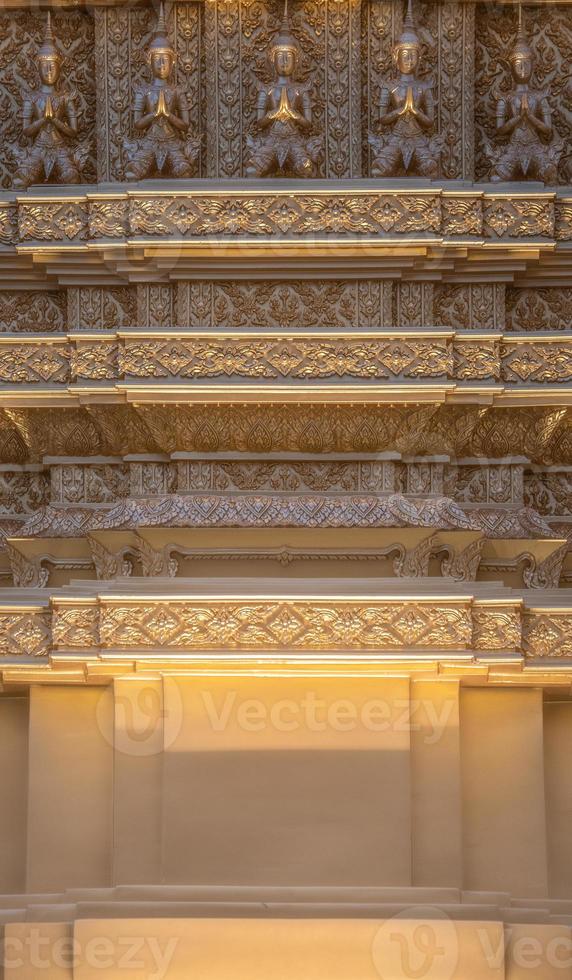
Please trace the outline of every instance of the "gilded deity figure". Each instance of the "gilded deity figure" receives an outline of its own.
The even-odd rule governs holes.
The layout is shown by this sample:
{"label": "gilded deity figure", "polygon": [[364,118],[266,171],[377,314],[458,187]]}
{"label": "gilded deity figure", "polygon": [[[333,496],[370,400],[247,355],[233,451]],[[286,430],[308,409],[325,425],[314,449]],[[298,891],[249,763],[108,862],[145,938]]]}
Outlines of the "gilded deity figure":
{"label": "gilded deity figure", "polygon": [[509,58],[514,84],[511,94],[498,98],[496,109],[496,138],[505,141],[500,147],[485,146],[486,153],[492,163],[491,181],[507,181],[523,179],[533,179],[551,183],[556,183],[559,159],[563,151],[563,142],[554,136],[551,114],[546,92],[531,88],[530,84],[533,68],[533,53],[527,41],[522,22],[522,10],[519,4],[519,18],[517,39]]}
{"label": "gilded deity figure", "polygon": [[281,28],[270,49],[270,59],[274,75],[272,83],[261,88],[257,103],[256,134],[248,137],[250,155],[247,171],[247,176],[258,178],[289,173],[301,178],[314,176],[321,143],[320,137],[312,136],[312,104],[308,86],[294,81],[299,54],[297,42],[290,31],[286,1]]}
{"label": "gilded deity figure", "polygon": [[148,62],[152,73],[152,81],[138,89],[134,99],[134,130],[141,135],[139,139],[127,139],[124,144],[127,158],[125,173],[126,179],[135,180],[164,175],[176,178],[188,178],[195,174],[201,139],[188,135],[190,123],[188,103],[185,94],[180,87],[169,82],[175,61],[175,52],[167,36],[163,3],[161,5],[157,25],[147,53]]}
{"label": "gilded deity figure", "polygon": [[66,183],[78,183],[81,179],[80,173],[85,157],[81,149],[71,147],[78,134],[77,115],[73,91],[59,85],[63,59],[56,46],[52,30],[50,13],[48,12],[44,38],[38,52],[39,89],[30,91],[24,100],[23,113],[23,133],[31,142],[31,147],[17,151],[18,174],[14,181],[16,187],[25,188],[35,183],[49,182]]}
{"label": "gilded deity figure", "polygon": [[371,134],[369,140],[374,152],[372,164],[372,176],[391,177],[413,174],[433,179],[438,176],[441,150],[441,139],[433,133],[435,122],[435,107],[431,83],[418,78],[421,43],[414,26],[412,10],[412,0],[408,0],[407,10],[401,35],[392,52],[393,61],[398,73],[398,78],[388,80],[382,85],[379,104],[380,112],[379,121],[384,130],[379,134]]}

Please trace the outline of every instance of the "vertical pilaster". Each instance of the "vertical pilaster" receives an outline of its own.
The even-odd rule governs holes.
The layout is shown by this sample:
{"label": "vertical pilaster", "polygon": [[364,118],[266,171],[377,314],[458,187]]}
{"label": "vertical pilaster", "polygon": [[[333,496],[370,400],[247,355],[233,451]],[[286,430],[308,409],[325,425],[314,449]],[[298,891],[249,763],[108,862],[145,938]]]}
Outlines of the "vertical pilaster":
{"label": "vertical pilaster", "polygon": [[207,130],[207,177],[240,177],[243,171],[242,150],[243,145],[241,85],[241,33],[240,0],[219,0],[205,3],[205,44],[208,55],[206,70]]}
{"label": "vertical pilaster", "polygon": [[399,326],[421,327],[432,324],[433,314],[433,284],[414,281],[404,281],[395,283],[394,302],[394,325]]}
{"label": "vertical pilaster", "polygon": [[114,686],[114,841],[113,884],[147,884],[161,881],[161,789],[164,715],[163,704],[163,685],[161,679],[142,679],[134,678],[116,679]]}
{"label": "vertical pilaster", "polygon": [[170,284],[138,284],[137,289],[137,323],[143,327],[169,327],[174,325],[176,319],[175,298],[175,288]]}
{"label": "vertical pilaster", "polygon": [[411,687],[411,720],[412,804],[413,884],[417,886],[450,887],[462,887],[463,870],[462,861],[462,817],[459,715],[459,682],[455,680],[448,681],[414,680]]}
{"label": "vertical pilaster", "polygon": [[2,804],[0,808],[0,893],[21,892],[25,891],[27,795],[28,742],[28,698],[2,697],[0,701],[0,785],[2,789]]}
{"label": "vertical pilaster", "polygon": [[474,179],[474,85],[475,67],[474,54],[475,4],[456,1],[439,5],[437,42],[439,46],[439,73],[438,130],[443,139],[443,149],[441,161],[442,176],[446,179]]}
{"label": "vertical pilaster", "polygon": [[541,897],[547,894],[546,822],[545,815],[542,702],[542,691],[533,689],[474,689],[464,689],[461,694],[461,736],[463,792],[464,884],[466,889],[508,891],[523,897]]}
{"label": "vertical pilaster", "polygon": [[572,702],[555,702],[547,701],[545,705],[545,720],[544,724],[547,830],[549,888],[550,897],[568,898],[572,892],[572,835],[570,831],[572,810],[572,767],[570,763],[572,756]]}
{"label": "vertical pilaster", "polygon": [[113,699],[111,690],[99,687],[37,686],[31,688],[30,701],[28,815],[27,892],[57,891],[69,887],[94,887],[110,885],[111,881]]}

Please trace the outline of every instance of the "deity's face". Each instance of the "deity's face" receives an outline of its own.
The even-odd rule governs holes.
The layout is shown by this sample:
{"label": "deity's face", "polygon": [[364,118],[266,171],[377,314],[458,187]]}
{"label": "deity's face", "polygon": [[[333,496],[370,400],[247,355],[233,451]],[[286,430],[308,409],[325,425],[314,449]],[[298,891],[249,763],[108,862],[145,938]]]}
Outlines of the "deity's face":
{"label": "deity's face", "polygon": [[523,53],[517,55],[512,61],[512,67],[513,75],[517,83],[525,84],[529,82],[532,74],[532,60],[530,56]]}
{"label": "deity's face", "polygon": [[294,72],[296,64],[296,55],[294,50],[289,48],[277,48],[274,53],[274,63],[276,71],[279,75],[288,77],[292,75]]}
{"label": "deity's face", "polygon": [[412,75],[416,73],[419,63],[419,48],[414,45],[403,45],[398,48],[396,58],[398,69],[401,74]]}
{"label": "deity's face", "polygon": [[41,82],[46,85],[52,86],[57,83],[60,73],[60,63],[57,56],[47,56],[39,58],[39,71]]}
{"label": "deity's face", "polygon": [[171,73],[174,61],[173,54],[167,50],[156,50],[151,52],[151,66],[152,72],[155,78],[163,80],[167,79]]}

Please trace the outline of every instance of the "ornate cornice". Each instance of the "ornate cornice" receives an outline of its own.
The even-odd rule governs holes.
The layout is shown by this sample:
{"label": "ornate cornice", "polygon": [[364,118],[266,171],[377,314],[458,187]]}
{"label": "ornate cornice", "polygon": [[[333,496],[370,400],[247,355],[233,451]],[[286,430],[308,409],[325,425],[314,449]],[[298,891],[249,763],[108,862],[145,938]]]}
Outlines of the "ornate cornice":
{"label": "ornate cornice", "polygon": [[434,400],[488,400],[567,404],[572,395],[567,386],[572,380],[572,337],[549,333],[514,335],[433,329],[419,330],[382,330],[353,333],[312,332],[248,334],[154,329],[59,335],[0,335],[0,384],[5,386],[4,403],[34,403],[37,394],[59,392],[71,398],[93,401],[113,394],[119,399],[135,397],[149,401],[235,401],[241,396],[253,400],[291,401],[310,392],[313,401],[339,401]]}
{"label": "ornate cornice", "polygon": [[[0,192],[0,245],[4,254],[13,254],[23,266],[38,249],[54,264],[50,272],[59,274],[58,255],[66,264],[67,281],[87,282],[115,269],[116,282],[129,280],[130,272],[126,257],[137,257],[137,277],[144,267],[150,276],[194,276],[201,261],[216,273],[218,246],[224,246],[225,277],[232,273],[228,261],[255,268],[262,254],[266,262],[282,264],[286,254],[304,255],[306,261],[325,256],[333,269],[343,262],[348,270],[356,259],[356,253],[343,256],[343,249],[359,247],[360,267],[370,254],[400,275],[399,248],[407,248],[415,267],[428,269],[432,261],[447,252],[449,272],[464,273],[478,281],[482,277],[475,258],[487,249],[494,253],[497,273],[506,265],[507,280],[514,278],[514,259],[536,267],[541,249],[543,258],[540,276],[554,251],[560,264],[572,255],[572,197],[568,189],[538,191],[507,185],[457,185],[410,180],[409,186],[372,180],[338,181],[334,193],[326,181],[282,181],[280,187],[268,188],[264,182],[236,181],[223,188],[209,180],[180,181],[166,191],[124,184],[43,189],[41,193]],[[89,251],[91,260],[75,267],[69,265],[71,255],[81,256]]]}
{"label": "ornate cornice", "polygon": [[485,405],[352,405],[278,404],[247,404],[241,399],[232,404],[194,405],[183,404],[121,405],[106,403],[67,407],[52,388],[48,405],[31,408],[5,408],[0,411],[0,463],[38,462],[45,456],[67,457],[120,456],[124,454],[237,452],[242,453],[378,453],[386,451],[423,456],[439,453],[458,458],[490,458],[522,456],[534,463],[546,465],[572,464],[572,415],[566,407],[491,408]]}
{"label": "ornate cornice", "polygon": [[520,655],[526,662],[565,661],[572,658],[569,636],[572,624],[572,611],[547,602],[530,604],[519,597],[490,600],[468,595],[430,598],[402,595],[383,599],[369,595],[358,599],[335,597],[292,599],[206,595],[199,597],[167,595],[111,596],[96,593],[77,596],[54,593],[44,604],[22,602],[16,607],[0,599],[0,656],[17,663],[56,657],[62,668],[67,661],[127,654],[132,658],[151,653],[157,660],[178,657],[216,651],[230,655],[234,652],[328,653],[397,655],[406,663],[408,658],[422,653],[438,659],[504,657],[510,662]]}
{"label": "ornate cornice", "polygon": [[328,240],[358,241],[381,235],[402,238],[424,238],[497,243],[501,241],[526,242],[569,241],[572,237],[572,201],[565,189],[537,191],[475,185],[460,189],[437,183],[412,181],[410,188],[392,187],[387,181],[341,181],[334,194],[326,183],[303,181],[284,181],[284,189],[267,189],[263,183],[245,182],[220,189],[208,181],[197,180],[164,190],[132,188],[124,185],[48,190],[40,195],[3,192],[0,201],[3,217],[3,243],[15,245],[63,245],[67,247],[100,240],[112,242],[179,241],[202,241],[220,238],[230,241],[294,241],[313,240],[316,235]]}

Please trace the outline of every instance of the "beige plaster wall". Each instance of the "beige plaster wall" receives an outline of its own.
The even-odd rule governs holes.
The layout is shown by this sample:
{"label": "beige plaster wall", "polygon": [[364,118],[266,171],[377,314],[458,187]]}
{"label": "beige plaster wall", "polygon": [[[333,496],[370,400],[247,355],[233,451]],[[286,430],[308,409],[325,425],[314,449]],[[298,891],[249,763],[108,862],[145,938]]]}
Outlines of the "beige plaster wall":
{"label": "beige plaster wall", "polygon": [[109,884],[111,876],[112,804],[112,748],[104,733],[113,713],[112,688],[40,685],[31,687],[30,700],[28,816],[27,888],[31,892],[52,891],[77,886],[96,886]]}
{"label": "beige plaster wall", "polygon": [[544,722],[545,771],[547,830],[549,888],[550,894],[556,897],[569,898],[572,894],[572,702],[567,701],[559,703],[548,701],[545,706]]}
{"label": "beige plaster wall", "polygon": [[0,892],[18,892],[25,890],[27,789],[28,751],[28,699],[23,697],[0,697],[0,785],[1,789],[0,822]]}
{"label": "beige plaster wall", "polygon": [[572,885],[572,766],[572,702],[544,702],[541,689],[459,687],[458,679],[411,679],[399,676],[315,676],[309,671],[300,676],[164,676],[120,678],[110,687],[33,686],[29,697],[0,697],[0,893],[128,884],[419,886],[509,891],[518,897],[569,896]]}
{"label": "beige plaster wall", "polygon": [[[409,680],[402,678],[238,678],[181,679],[182,720],[179,735],[165,752],[163,794],[163,877],[170,882],[269,884],[409,884],[411,879],[411,818],[409,730],[395,723],[408,704]],[[386,715],[372,721],[376,703]],[[314,720],[309,704],[313,701],[318,706]]]}
{"label": "beige plaster wall", "polygon": [[468,688],[461,691],[461,753],[462,763],[464,886],[469,889],[494,889],[512,891],[515,895],[535,897],[547,895],[546,824],[545,820],[542,691],[534,689],[504,689]]}

